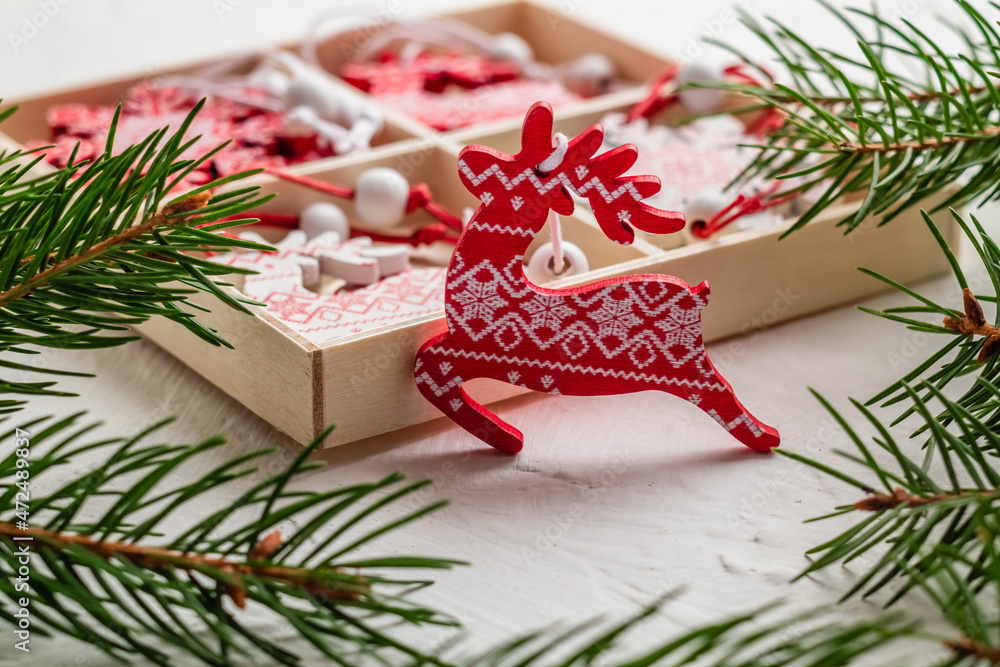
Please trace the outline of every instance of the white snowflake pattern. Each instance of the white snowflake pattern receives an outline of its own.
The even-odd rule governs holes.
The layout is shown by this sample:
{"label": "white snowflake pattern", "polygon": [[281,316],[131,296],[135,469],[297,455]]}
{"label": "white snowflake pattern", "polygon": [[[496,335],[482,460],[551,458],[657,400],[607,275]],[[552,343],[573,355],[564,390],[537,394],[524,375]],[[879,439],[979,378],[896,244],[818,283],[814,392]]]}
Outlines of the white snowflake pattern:
{"label": "white snowflake pattern", "polygon": [[499,294],[497,282],[488,282],[470,281],[463,292],[458,293],[453,296],[453,300],[463,307],[463,318],[467,320],[477,318],[488,320],[492,317],[495,310],[508,304]]}
{"label": "white snowflake pattern", "polygon": [[667,312],[664,318],[657,322],[656,326],[666,333],[664,341],[667,346],[679,345],[690,348],[694,347],[698,344],[697,340],[701,333],[700,311],[694,308],[690,309],[685,309],[678,307],[674,307]]}
{"label": "white snowflake pattern", "polygon": [[555,330],[560,327],[562,320],[573,315],[575,311],[567,305],[563,297],[555,296],[535,295],[533,299],[523,302],[521,308],[531,316],[531,325],[536,328],[545,327]]}
{"label": "white snowflake pattern", "polygon": [[588,315],[599,325],[598,335],[602,337],[613,336],[623,340],[627,338],[630,329],[642,323],[641,319],[631,311],[633,307],[631,302],[611,299],[606,299],[600,308]]}

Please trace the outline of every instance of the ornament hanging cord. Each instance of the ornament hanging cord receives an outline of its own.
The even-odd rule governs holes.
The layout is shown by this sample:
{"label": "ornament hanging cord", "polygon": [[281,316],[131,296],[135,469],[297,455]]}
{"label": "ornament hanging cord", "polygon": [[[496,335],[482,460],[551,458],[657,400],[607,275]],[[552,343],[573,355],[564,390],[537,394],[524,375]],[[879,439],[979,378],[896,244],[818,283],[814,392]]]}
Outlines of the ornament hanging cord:
{"label": "ornament hanging cord", "polygon": [[[554,268],[556,274],[561,274],[565,269],[565,259],[563,249],[560,216],[554,211],[550,210],[548,214],[548,222],[550,229]],[[553,136],[557,146],[548,157],[537,165],[536,169],[542,173],[547,173],[552,171],[560,165],[565,157],[568,149],[568,137],[562,133],[557,133]]]}
{"label": "ornament hanging cord", "polygon": [[[352,232],[352,236],[366,236],[378,242],[398,243],[402,242],[415,246],[441,241],[453,244],[458,241],[453,232],[461,232],[463,225],[461,220],[434,199],[427,185],[422,183],[410,187],[406,211],[407,215],[421,208],[441,222],[426,226],[413,232],[409,237],[376,233],[368,230]],[[335,197],[352,200],[356,194],[352,187],[326,182],[278,169],[271,168],[267,172],[278,178],[322,192]]]}

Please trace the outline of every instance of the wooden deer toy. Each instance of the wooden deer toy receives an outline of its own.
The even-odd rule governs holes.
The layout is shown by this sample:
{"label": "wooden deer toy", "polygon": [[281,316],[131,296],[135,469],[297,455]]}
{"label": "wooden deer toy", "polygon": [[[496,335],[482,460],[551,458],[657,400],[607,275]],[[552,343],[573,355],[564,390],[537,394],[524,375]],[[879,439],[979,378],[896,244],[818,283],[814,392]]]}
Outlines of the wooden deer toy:
{"label": "wooden deer toy", "polygon": [[558,165],[543,172],[561,152],[553,147],[551,106],[540,101],[529,110],[523,126],[521,153],[511,156],[481,145],[463,149],[457,164],[466,187],[483,201],[459,240],[448,270],[445,303],[448,331],[429,340],[418,353],[415,364],[415,380],[422,395],[463,428],[500,451],[514,454],[522,449],[523,434],[468,396],[462,384],[475,378],[490,378],[555,395],[616,395],[656,389],[678,396],[701,408],[742,443],[755,450],[768,451],[779,444],[779,434],[748,413],[707,357],[702,338],[700,312],[707,304],[710,289],[705,281],[693,288],[673,276],[659,275],[624,276],[568,289],[546,289],[528,282],[523,271],[523,254],[546,221],[550,210],[567,216],[575,209],[571,192],[588,199],[604,234],[622,244],[634,240],[633,226],[652,233],[677,232],[684,226],[683,214],[658,210],[641,201],[660,190],[660,180],[653,176],[622,176],[636,162],[636,148],[628,144],[597,156],[604,130],[596,124],[562,147],[564,155]]}

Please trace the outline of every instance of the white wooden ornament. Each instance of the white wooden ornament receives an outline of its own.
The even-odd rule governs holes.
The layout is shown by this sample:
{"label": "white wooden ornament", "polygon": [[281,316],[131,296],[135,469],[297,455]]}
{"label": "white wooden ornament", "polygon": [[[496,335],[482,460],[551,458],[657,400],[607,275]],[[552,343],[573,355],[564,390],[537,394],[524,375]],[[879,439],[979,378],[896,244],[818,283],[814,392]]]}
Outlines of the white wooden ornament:
{"label": "white wooden ornament", "polygon": [[402,245],[384,245],[380,246],[374,246],[362,252],[362,256],[366,258],[373,259],[378,263],[380,278],[400,273],[406,270],[410,267],[409,258],[409,251],[407,247]]}
{"label": "white wooden ornament", "polygon": [[[323,250],[316,253],[322,273],[343,280],[350,285],[371,285],[386,277],[405,271],[410,267],[408,249],[404,246],[374,246],[369,237],[359,237],[354,239],[341,250]],[[319,240],[322,245],[330,245],[331,241],[324,244],[322,236]]]}
{"label": "white wooden ornament", "polygon": [[321,275],[320,263],[315,257],[299,256],[296,263],[301,272],[303,286],[310,289],[315,287],[320,283]]}

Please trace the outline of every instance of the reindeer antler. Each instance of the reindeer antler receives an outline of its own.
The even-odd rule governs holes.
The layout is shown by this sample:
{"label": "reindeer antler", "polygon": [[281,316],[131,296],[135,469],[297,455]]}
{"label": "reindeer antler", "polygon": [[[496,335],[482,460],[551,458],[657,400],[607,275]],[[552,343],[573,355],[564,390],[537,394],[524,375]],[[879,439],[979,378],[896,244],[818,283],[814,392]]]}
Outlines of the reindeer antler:
{"label": "reindeer antler", "polygon": [[660,179],[652,175],[622,176],[634,164],[639,153],[634,145],[626,144],[591,159],[586,182],[580,185],[587,190],[585,194],[604,233],[618,243],[631,244],[635,236],[633,227],[654,234],[665,234],[680,231],[686,225],[683,213],[662,210],[649,205],[642,200],[659,192],[661,185]]}
{"label": "reindeer antler", "polygon": [[[559,213],[570,213],[573,208],[569,190],[589,200],[604,234],[618,243],[631,244],[635,237],[634,227],[653,234],[666,234],[682,230],[686,222],[682,213],[660,210],[641,201],[659,192],[661,185],[657,177],[650,175],[623,176],[635,164],[638,154],[635,146],[626,144],[595,157],[603,142],[604,129],[594,124],[568,143],[564,158],[551,175],[536,171],[537,178],[559,179],[560,185],[553,193],[560,192],[565,198],[555,198],[547,204]],[[473,152],[483,153],[494,159],[514,160],[536,165],[546,160],[553,152],[553,110],[547,102],[537,102],[528,110],[523,124],[521,152],[515,156],[506,156],[486,147],[467,147],[461,156],[471,163]]]}
{"label": "reindeer antler", "polygon": [[[569,143],[560,170],[566,175],[564,182],[579,195],[588,198],[604,234],[618,243],[631,244],[636,236],[633,227],[654,234],[674,233],[684,228],[685,219],[682,213],[660,210],[641,201],[659,192],[661,185],[659,178],[651,175],[623,176],[637,161],[638,151],[634,145],[626,144],[595,157],[603,142],[604,132],[602,126],[594,124]],[[522,150],[520,156],[539,163],[552,153],[553,112],[551,106],[543,101],[532,106],[526,116],[522,131]]]}
{"label": "reindeer antler", "polygon": [[519,156],[541,162],[552,153],[554,116],[552,108],[547,102],[536,102],[527,113],[522,128],[522,149]]}

